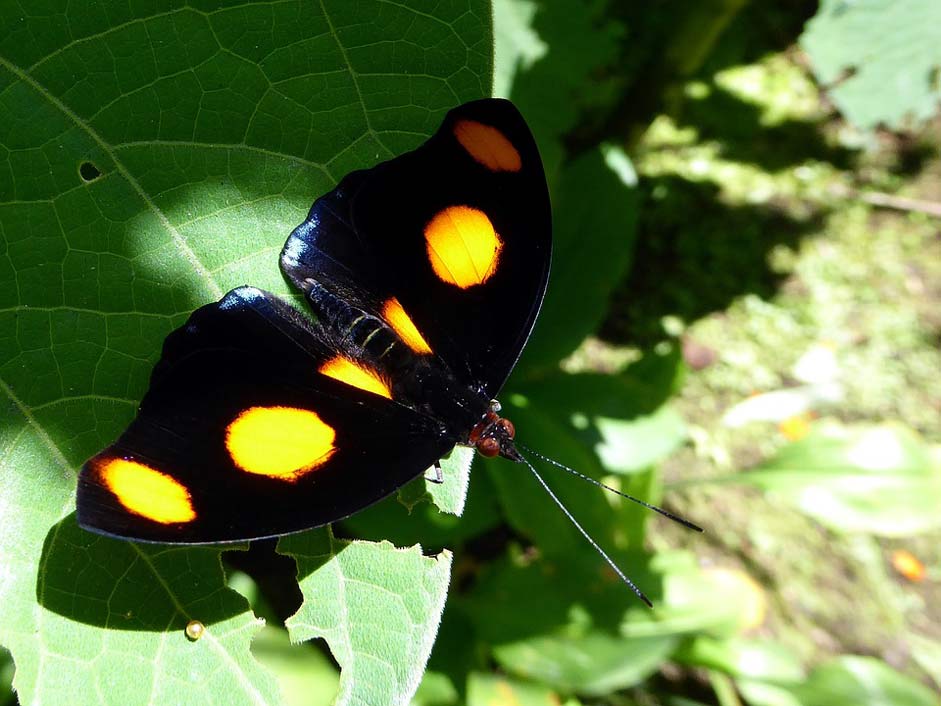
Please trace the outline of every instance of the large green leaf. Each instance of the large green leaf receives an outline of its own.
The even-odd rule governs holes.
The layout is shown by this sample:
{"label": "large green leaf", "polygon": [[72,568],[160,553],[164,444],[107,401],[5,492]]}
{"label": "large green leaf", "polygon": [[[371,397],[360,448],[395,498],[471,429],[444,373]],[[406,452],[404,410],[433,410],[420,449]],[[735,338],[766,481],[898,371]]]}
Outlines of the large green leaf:
{"label": "large green leaf", "polygon": [[[217,550],[142,547],[92,536],[74,526],[74,473],[86,458],[114,439],[134,413],[165,335],[193,309],[246,282],[287,294],[277,263],[278,250],[314,200],[346,173],[413,147],[436,128],[446,108],[491,92],[490,6],[482,0],[454,0],[435,3],[299,1],[138,5],[107,1],[44,7],[7,3],[0,7],[0,327],[0,556],[1,640],[16,661],[16,687],[23,703],[277,703],[277,686],[249,655],[249,644],[258,624],[244,600],[226,588]],[[187,642],[182,629],[188,619],[201,619],[209,629],[198,642]],[[364,703],[375,684],[346,679],[346,695]],[[389,577],[402,556],[388,551],[377,558],[378,576]],[[425,608],[439,610],[445,591],[441,581],[427,592]],[[402,651],[396,669],[413,668],[422,655]],[[348,636],[337,634],[331,647],[338,655],[349,649]],[[376,605],[360,600],[349,607],[375,616]],[[460,490],[447,501],[453,509],[461,505]]]}
{"label": "large green leaf", "polygon": [[937,113],[941,99],[941,82],[937,79],[941,66],[941,2],[929,0],[825,0],[814,18],[809,22],[800,40],[801,45],[808,54],[818,80],[825,85],[833,84],[829,93],[840,110],[849,120],[863,128],[873,128],[881,123],[896,128],[927,120]]}
{"label": "large green leaf", "polygon": [[737,477],[766,489],[775,496],[838,531],[862,531],[888,536],[906,536],[941,526],[941,460],[914,433],[899,425],[888,425],[847,428],[834,424],[824,424],[802,440],[788,445],[770,460]]}

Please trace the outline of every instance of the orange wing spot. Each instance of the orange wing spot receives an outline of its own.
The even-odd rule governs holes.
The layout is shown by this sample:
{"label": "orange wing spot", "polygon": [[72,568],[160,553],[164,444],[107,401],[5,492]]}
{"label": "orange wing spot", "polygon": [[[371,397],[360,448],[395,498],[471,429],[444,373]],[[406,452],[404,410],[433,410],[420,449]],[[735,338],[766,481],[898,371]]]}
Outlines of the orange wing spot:
{"label": "orange wing spot", "polygon": [[419,354],[429,354],[433,352],[428,344],[402,306],[396,297],[392,297],[383,304],[382,314],[385,320],[406,344],[410,349]]}
{"label": "orange wing spot", "polygon": [[485,282],[496,272],[503,243],[486,214],[478,209],[462,205],[448,207],[437,213],[426,226],[424,232],[429,260],[435,273],[442,281],[465,289]]}
{"label": "orange wing spot", "polygon": [[899,549],[893,552],[891,559],[893,567],[904,577],[913,582],[921,582],[927,577],[927,570],[924,564],[913,554],[907,550]]}
{"label": "orange wing spot", "polygon": [[308,472],[316,469],[326,463],[335,451],[335,430],[312,411],[290,407],[252,407],[243,411],[227,426],[225,444],[233,462],[243,471],[288,481],[295,481]]}
{"label": "orange wing spot", "polygon": [[521,168],[521,158],[519,153],[510,141],[505,135],[494,127],[471,120],[460,120],[453,127],[455,136],[465,150],[479,163],[488,169],[495,172],[501,171],[518,172]]}
{"label": "orange wing spot", "polygon": [[336,356],[319,367],[320,373],[352,386],[392,400],[392,393],[388,384],[374,371],[342,356]]}
{"label": "orange wing spot", "polygon": [[167,524],[190,522],[196,518],[190,494],[184,485],[172,477],[145,464],[120,458],[111,458],[103,461],[97,467],[97,472],[105,485],[128,511],[158,523]]}

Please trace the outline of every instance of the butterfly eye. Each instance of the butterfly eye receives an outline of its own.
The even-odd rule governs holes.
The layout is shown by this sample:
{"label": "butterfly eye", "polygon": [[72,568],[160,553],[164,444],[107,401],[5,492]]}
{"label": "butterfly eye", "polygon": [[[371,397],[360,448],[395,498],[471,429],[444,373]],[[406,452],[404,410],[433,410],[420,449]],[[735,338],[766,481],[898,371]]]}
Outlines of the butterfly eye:
{"label": "butterfly eye", "polygon": [[492,437],[487,437],[480,440],[477,444],[477,449],[480,454],[488,458],[497,456],[500,452],[500,444],[498,440]]}
{"label": "butterfly eye", "polygon": [[512,440],[515,436],[515,427],[511,421],[507,419],[501,418],[498,423],[508,437]]}

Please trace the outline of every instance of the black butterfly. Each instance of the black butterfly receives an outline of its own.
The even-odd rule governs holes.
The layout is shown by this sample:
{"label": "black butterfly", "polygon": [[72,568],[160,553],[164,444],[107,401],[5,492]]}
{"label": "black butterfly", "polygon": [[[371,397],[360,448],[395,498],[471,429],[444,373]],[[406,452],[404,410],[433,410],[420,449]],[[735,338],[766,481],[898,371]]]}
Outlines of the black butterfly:
{"label": "black butterfly", "polygon": [[186,324],[168,337],[137,417],[117,442],[84,464],[78,486],[78,522],[87,529],[124,538],[173,543],[200,543],[256,539],[333,523],[379,500],[428,469],[457,443],[475,446],[483,454],[521,460],[513,444],[513,425],[498,416],[494,399],[517,360],[536,319],[548,280],[551,245],[550,205],[542,164],[532,135],[513,104],[491,98],[452,109],[436,134],[416,150],[345,178],[336,189],[315,202],[306,221],[289,236],[281,256],[282,269],[314,309],[316,322],[272,294],[245,285],[195,312]]}

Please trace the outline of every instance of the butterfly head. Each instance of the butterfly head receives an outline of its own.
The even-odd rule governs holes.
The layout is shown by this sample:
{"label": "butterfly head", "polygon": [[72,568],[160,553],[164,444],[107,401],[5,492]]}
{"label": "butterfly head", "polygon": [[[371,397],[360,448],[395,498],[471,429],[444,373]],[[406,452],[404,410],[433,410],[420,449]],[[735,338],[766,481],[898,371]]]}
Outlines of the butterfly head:
{"label": "butterfly head", "polygon": [[500,409],[499,403],[494,400],[491,404],[490,409],[470,433],[468,443],[476,448],[481,455],[488,457],[502,456],[516,462],[522,462],[522,458],[514,446],[515,427],[510,420],[500,417],[498,413]]}

